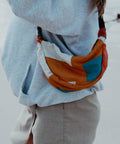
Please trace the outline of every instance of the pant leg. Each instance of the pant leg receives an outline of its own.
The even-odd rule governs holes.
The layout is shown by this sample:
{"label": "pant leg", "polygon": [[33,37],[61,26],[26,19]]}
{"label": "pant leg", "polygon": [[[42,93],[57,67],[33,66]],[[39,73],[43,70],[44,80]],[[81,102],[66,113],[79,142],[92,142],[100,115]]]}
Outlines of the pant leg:
{"label": "pant leg", "polygon": [[33,127],[32,126],[33,140],[33,144],[63,144],[63,104],[55,104],[57,105],[53,105],[45,107],[37,107],[36,111],[36,115],[37,115],[35,123]]}
{"label": "pant leg", "polygon": [[64,144],[93,144],[96,134],[96,132],[100,118],[100,104],[96,93],[92,94],[94,95],[90,95],[80,100],[69,103],[64,104],[64,135],[63,140],[64,138]]}
{"label": "pant leg", "polygon": [[100,119],[100,104],[97,97],[97,93],[94,94],[86,97],[80,100],[74,101],[69,103],[65,103],[39,108],[39,106],[36,110],[37,117],[34,125],[32,129],[33,137],[33,143],[36,144],[93,144],[96,134],[97,127]]}
{"label": "pant leg", "polygon": [[24,108],[24,111],[21,116],[20,116],[16,126],[12,134],[11,141],[12,139],[12,144],[93,144],[96,134],[96,132],[100,117],[100,104],[97,97],[96,93],[94,94],[86,97],[80,100],[75,101],[67,103],[63,103],[55,105],[44,107],[33,106]]}

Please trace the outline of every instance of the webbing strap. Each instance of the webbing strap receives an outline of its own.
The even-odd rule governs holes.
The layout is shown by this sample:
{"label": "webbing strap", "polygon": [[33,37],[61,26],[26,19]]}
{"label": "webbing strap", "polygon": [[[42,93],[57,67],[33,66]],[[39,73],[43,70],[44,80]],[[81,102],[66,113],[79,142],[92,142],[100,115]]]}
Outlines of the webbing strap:
{"label": "webbing strap", "polygon": [[105,28],[105,23],[103,17],[104,16],[101,16],[98,18],[99,22],[99,29],[104,28]]}

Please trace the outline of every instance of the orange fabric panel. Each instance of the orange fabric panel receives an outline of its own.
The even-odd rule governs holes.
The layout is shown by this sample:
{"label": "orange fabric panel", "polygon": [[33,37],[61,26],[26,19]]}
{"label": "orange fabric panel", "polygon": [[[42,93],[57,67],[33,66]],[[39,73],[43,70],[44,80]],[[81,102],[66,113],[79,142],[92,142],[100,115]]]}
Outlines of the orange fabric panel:
{"label": "orange fabric panel", "polygon": [[73,56],[71,62],[73,67],[77,67],[81,64],[80,63],[82,64],[91,60],[101,55],[102,54],[102,50],[103,42],[102,40],[98,39],[96,43],[93,47],[91,52],[86,56]]}
{"label": "orange fabric panel", "polygon": [[92,86],[99,80],[100,80],[101,77],[104,71],[102,71],[102,72],[99,76],[95,81],[89,82],[85,81],[83,85],[83,83],[79,84],[81,83],[75,85],[68,83],[59,79],[54,75],[53,75],[49,78],[46,77],[48,81],[52,86],[53,84],[53,87],[58,88],[58,87],[64,90],[72,91],[79,90],[80,90],[91,87]]}
{"label": "orange fabric panel", "polygon": [[100,78],[100,75],[95,81],[91,82],[86,82],[88,81],[82,82],[80,83],[75,85],[73,84],[68,83],[60,79],[54,75],[53,75],[48,78],[46,77],[50,84],[54,86],[56,89],[58,87],[64,90],[72,91],[86,89],[84,88],[88,88],[94,85]]}
{"label": "orange fabric panel", "polygon": [[108,55],[106,47],[106,44],[104,44],[103,47],[104,51],[103,49],[103,58],[102,67],[104,70],[105,72],[106,67],[107,69],[108,63]]}
{"label": "orange fabric panel", "polygon": [[[75,89],[75,85],[70,84],[60,79],[54,75],[50,76],[49,78],[46,77],[46,78],[50,84],[51,84],[53,87],[58,88],[58,87],[64,90],[72,90]],[[45,75],[46,76],[46,75]]]}
{"label": "orange fabric panel", "polygon": [[103,56],[102,67],[102,71],[99,77],[101,78],[105,71],[108,65],[108,55],[106,47],[106,44],[104,44],[103,47]]}
{"label": "orange fabric panel", "polygon": [[82,81],[86,81],[86,73],[82,65],[80,64],[78,69],[73,68],[73,67],[68,64],[64,62],[60,61],[50,58],[46,57],[46,61],[49,66],[49,67],[53,73],[59,77],[59,78],[64,80],[67,81],[77,81],[81,80]]}

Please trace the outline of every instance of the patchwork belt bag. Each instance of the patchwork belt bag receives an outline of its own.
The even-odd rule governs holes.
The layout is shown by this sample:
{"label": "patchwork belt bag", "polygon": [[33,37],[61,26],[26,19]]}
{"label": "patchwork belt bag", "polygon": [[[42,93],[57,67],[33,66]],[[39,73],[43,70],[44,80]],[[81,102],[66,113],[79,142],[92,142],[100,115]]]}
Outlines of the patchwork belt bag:
{"label": "patchwork belt bag", "polygon": [[64,91],[62,92],[67,92],[85,89],[90,87],[97,83],[102,77],[107,67],[108,63],[108,55],[107,53],[105,41],[106,37],[106,30],[104,22],[102,15],[100,18],[99,16],[99,26],[98,37],[95,43],[92,48],[91,52],[88,55],[84,56],[72,56],[64,53],[60,51],[59,47],[53,43],[43,40],[41,33],[41,28],[37,26],[37,39],[38,49],[37,54],[39,62],[42,68],[46,78],[51,85],[59,90]]}

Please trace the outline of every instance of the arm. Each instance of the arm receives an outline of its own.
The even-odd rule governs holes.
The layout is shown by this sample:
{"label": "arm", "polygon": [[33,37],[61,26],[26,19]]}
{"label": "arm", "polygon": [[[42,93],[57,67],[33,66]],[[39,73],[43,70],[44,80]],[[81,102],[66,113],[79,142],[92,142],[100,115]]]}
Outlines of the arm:
{"label": "arm", "polygon": [[37,26],[39,26],[46,30],[47,30],[54,33],[61,33],[65,30],[63,29],[69,28],[69,27],[75,20],[74,21],[75,14],[74,16],[75,11],[74,6],[74,0],[7,0],[9,3],[15,15],[24,19]]}

